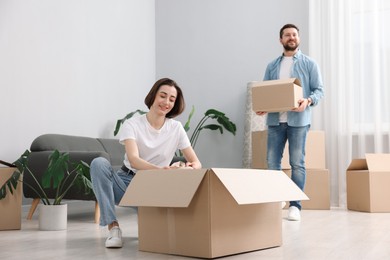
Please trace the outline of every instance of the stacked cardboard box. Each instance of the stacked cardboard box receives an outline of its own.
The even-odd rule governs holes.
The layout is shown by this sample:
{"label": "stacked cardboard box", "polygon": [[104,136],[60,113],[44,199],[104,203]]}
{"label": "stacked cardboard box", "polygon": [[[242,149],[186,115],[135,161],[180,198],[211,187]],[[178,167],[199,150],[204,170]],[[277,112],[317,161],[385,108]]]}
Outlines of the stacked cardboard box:
{"label": "stacked cardboard box", "polygon": [[[309,131],[308,134],[306,144],[306,174],[305,194],[309,197],[310,201],[302,201],[302,209],[330,209],[330,194],[329,171],[325,165],[325,137],[323,131]],[[268,169],[266,158],[267,156],[267,131],[257,131],[252,133],[252,168],[259,169]],[[289,162],[288,144],[287,142],[282,159],[282,170],[289,176],[291,176],[291,169]]]}
{"label": "stacked cardboard box", "polygon": [[279,202],[287,200],[304,200],[309,198],[281,171],[275,171],[248,169],[229,169],[213,168],[196,170],[153,170],[137,172],[120,203],[123,206],[138,206],[138,214],[139,250],[160,253],[206,258],[213,258],[273,247],[282,245],[282,212]]}
{"label": "stacked cardboard box", "polygon": [[365,159],[353,159],[350,164],[346,172],[347,184],[347,206],[349,210],[369,212],[390,212],[390,200],[389,202],[390,192],[389,186],[390,180],[390,154],[366,154]]}
{"label": "stacked cardboard box", "polygon": [[[16,190],[14,190],[12,195],[7,186],[7,194],[5,198],[0,201],[0,230],[14,230],[21,229],[21,214],[22,192],[22,183],[18,183]],[[0,167],[0,187],[2,187],[5,183],[12,175],[16,168],[12,167]]]}

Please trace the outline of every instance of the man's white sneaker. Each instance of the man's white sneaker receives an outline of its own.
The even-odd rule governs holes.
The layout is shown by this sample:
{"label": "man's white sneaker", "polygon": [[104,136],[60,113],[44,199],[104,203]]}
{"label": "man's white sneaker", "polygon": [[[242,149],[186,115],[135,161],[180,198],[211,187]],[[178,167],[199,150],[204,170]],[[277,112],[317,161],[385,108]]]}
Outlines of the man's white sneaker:
{"label": "man's white sneaker", "polygon": [[301,217],[300,215],[300,211],[297,207],[293,206],[291,206],[289,207],[288,220],[293,221],[300,221]]}
{"label": "man's white sneaker", "polygon": [[113,226],[109,232],[109,236],[106,240],[105,244],[106,248],[121,248],[123,244],[122,238],[122,234],[121,229],[117,226]]}

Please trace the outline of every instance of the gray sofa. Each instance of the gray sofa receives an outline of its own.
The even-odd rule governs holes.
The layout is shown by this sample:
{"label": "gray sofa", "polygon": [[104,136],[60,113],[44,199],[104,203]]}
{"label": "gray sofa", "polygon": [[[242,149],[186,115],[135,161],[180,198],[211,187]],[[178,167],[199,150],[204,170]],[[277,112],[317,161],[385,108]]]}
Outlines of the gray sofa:
{"label": "gray sofa", "polygon": [[[104,157],[108,159],[115,170],[119,169],[122,165],[125,152],[124,146],[120,144],[117,139],[109,139],[55,134],[45,134],[36,138],[32,143],[30,149],[31,153],[28,162],[28,166],[35,174],[39,181],[48,164],[48,158],[56,148],[61,152],[68,152],[71,160],[76,161],[82,160],[87,163],[90,164],[93,159],[97,157]],[[94,194],[85,194],[83,190],[73,187],[66,195],[63,199],[74,200],[92,200],[96,201]],[[23,192],[25,197],[34,199],[31,206],[27,219],[31,219],[36,208],[40,201],[34,191],[26,185],[23,185]],[[30,175],[26,174],[23,181],[35,187],[34,181]],[[95,221],[98,222],[99,218],[99,209],[96,202],[95,215]],[[46,191],[50,199],[54,197],[54,190],[47,189]]]}

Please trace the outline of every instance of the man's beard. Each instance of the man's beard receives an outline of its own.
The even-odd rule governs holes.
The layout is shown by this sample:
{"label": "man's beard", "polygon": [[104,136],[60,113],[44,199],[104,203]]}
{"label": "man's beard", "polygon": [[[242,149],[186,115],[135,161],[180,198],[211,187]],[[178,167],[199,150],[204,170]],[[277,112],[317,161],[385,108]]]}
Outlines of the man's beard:
{"label": "man's beard", "polygon": [[284,49],[287,51],[295,51],[299,46],[299,44],[297,44],[294,46],[289,46],[288,43],[287,41],[287,43],[283,45]]}

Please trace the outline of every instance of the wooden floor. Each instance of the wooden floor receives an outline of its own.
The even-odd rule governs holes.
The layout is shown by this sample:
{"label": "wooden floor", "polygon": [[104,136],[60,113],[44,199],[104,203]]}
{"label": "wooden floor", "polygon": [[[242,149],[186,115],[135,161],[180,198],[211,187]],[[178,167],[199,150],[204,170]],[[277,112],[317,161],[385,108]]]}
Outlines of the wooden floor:
{"label": "wooden floor", "polygon": [[[231,256],[223,259],[235,260],[260,259],[297,259],[301,260],[336,259],[390,259],[390,213],[366,213],[350,211],[335,208],[331,210],[302,210],[302,219],[299,223],[286,220],[287,210],[283,210],[283,245],[279,247]],[[27,213],[27,208],[23,209],[22,229],[14,231],[0,231],[0,259],[10,259],[14,260],[25,259],[29,260],[38,259],[51,259],[55,260],[66,259],[190,259],[192,258],[140,252],[137,248],[138,243],[136,217],[134,210],[127,208],[116,208],[123,232],[124,240],[124,247],[120,249],[105,249],[104,244],[107,233],[106,228],[102,228],[93,222],[94,216],[94,204],[87,202],[70,202],[68,206],[68,229],[64,231],[39,231],[37,215],[31,221],[24,220]]]}

